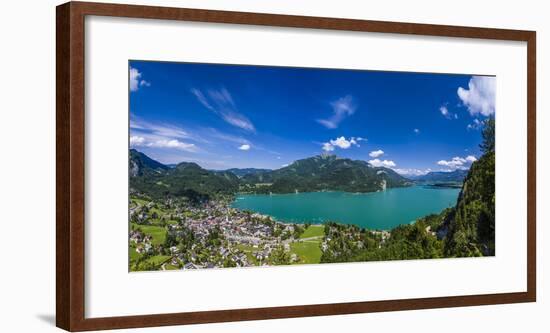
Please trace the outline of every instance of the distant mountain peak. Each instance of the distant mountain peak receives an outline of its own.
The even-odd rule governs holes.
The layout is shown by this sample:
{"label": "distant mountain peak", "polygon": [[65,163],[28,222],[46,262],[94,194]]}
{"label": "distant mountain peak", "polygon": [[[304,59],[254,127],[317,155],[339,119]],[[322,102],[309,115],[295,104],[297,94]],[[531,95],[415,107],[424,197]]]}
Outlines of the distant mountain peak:
{"label": "distant mountain peak", "polygon": [[327,152],[324,152],[319,155],[313,157],[315,158],[326,159],[338,159],[339,157],[335,154]]}
{"label": "distant mountain peak", "polygon": [[457,169],[452,171],[433,171],[426,173],[428,174],[412,177],[415,181],[432,182],[463,182],[466,177],[468,173],[468,170]]}
{"label": "distant mountain peak", "polygon": [[197,163],[193,162],[180,162],[174,167],[177,169],[193,168],[202,169]]}
{"label": "distant mountain peak", "polygon": [[129,149],[129,166],[130,176],[134,177],[143,175],[145,173],[149,173],[153,172],[156,173],[164,171],[169,169],[169,167],[151,158],[145,154],[135,149]]}
{"label": "distant mountain peak", "polygon": [[[249,191],[264,191],[276,193],[284,193],[331,190],[337,190],[349,192],[368,192],[384,190],[391,187],[407,186],[411,184],[408,180],[390,169],[381,167],[373,168],[365,161],[339,157],[333,154],[325,153],[323,154],[297,160],[283,168],[255,175],[250,175],[243,177],[243,181],[249,184]],[[262,183],[261,187],[254,185]]]}

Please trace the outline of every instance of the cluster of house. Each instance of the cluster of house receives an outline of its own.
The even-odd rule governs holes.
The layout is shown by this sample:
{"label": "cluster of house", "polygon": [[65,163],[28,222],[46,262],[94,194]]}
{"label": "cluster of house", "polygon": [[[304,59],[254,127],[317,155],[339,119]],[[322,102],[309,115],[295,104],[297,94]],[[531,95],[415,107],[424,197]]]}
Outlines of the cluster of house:
{"label": "cluster of house", "polygon": [[382,246],[391,235],[392,234],[388,231],[384,230],[379,231],[377,230],[374,230],[370,231],[371,234],[376,235],[381,237],[381,240],[378,246],[378,248],[381,248]]}
{"label": "cluster of house", "polygon": [[134,243],[136,244],[136,252],[141,254],[146,253],[151,253],[153,249],[152,240],[152,236],[144,234],[143,232],[136,230],[131,230],[129,236],[129,240]]}
{"label": "cluster of house", "polygon": [[[273,235],[274,225],[285,233],[291,234],[295,231],[293,225],[274,222],[270,217],[255,213],[253,214],[228,207],[226,203],[210,201],[199,207],[171,202],[165,202],[163,208],[170,207],[171,215],[181,221],[179,224],[166,224],[167,232],[181,233],[185,229],[192,231],[197,242],[204,244],[211,232],[215,229],[223,235],[224,245],[218,246],[211,246],[206,250],[213,254],[209,257],[223,258],[214,262],[201,260],[193,250],[194,246],[185,254],[179,252],[176,246],[164,250],[170,253],[171,257],[170,263],[174,266],[182,267],[186,269],[207,268],[220,267],[228,260],[232,261],[237,267],[242,267],[254,265],[246,253],[238,249],[237,245],[248,245],[254,250],[249,253],[257,263],[266,263],[270,257],[273,249],[282,244],[280,238]],[[130,215],[134,222],[142,224],[150,224],[150,209],[157,206],[152,201],[143,205],[133,204],[130,208]],[[151,244],[151,237],[146,235],[139,231],[133,230],[130,234],[130,241],[135,242],[137,253],[150,253],[153,248]],[[285,249],[290,250],[289,243],[284,243]]]}
{"label": "cluster of house", "polygon": [[[215,262],[209,261],[201,262],[197,254],[192,250],[186,255],[179,253],[179,252],[176,246],[170,248],[171,255],[170,264],[185,269],[212,268],[223,267],[223,262]],[[225,260],[228,259],[235,263],[235,267],[243,267],[250,266],[247,256],[243,253],[238,252],[222,246],[217,249],[221,258]]]}
{"label": "cluster of house", "polygon": [[[360,234],[357,229],[349,228],[345,230],[341,230],[337,231],[339,229],[331,226],[328,236],[324,237],[321,247],[322,252],[326,252],[329,248],[329,244],[333,238],[335,232],[341,233],[341,237],[346,238],[354,242],[358,249],[363,249],[364,245],[360,238]],[[378,236],[380,240],[378,244],[378,248],[381,248],[391,235],[390,231],[382,230],[367,230],[371,235]]]}
{"label": "cluster of house", "polygon": [[136,223],[141,224],[149,224],[150,218],[149,210],[154,207],[155,207],[155,203],[151,201],[144,205],[142,205],[135,203],[130,202],[129,212],[130,220]]}

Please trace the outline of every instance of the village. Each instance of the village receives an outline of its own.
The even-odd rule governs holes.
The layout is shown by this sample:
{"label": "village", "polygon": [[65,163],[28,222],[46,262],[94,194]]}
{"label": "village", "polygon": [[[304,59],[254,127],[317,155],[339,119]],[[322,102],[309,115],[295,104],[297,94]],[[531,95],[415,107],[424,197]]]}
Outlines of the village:
{"label": "village", "polygon": [[268,216],[229,207],[231,202],[227,199],[213,200],[195,205],[183,199],[167,199],[162,202],[150,200],[145,197],[132,195],[129,208],[130,221],[129,240],[129,267],[131,271],[170,270],[230,267],[241,267],[309,263],[319,263],[323,248],[324,230],[323,225],[312,225],[281,223]]}

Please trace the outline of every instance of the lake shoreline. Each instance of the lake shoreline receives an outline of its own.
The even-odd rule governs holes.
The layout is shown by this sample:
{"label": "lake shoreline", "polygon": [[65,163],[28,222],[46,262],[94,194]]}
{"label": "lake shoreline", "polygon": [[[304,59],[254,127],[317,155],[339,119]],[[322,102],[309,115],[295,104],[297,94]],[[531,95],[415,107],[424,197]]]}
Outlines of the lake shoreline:
{"label": "lake shoreline", "polygon": [[276,192],[265,193],[249,192],[236,192],[234,196],[243,195],[269,195],[273,196],[278,195],[290,195],[294,194],[315,193],[333,193],[335,192],[353,194],[361,194],[378,193],[396,189],[409,188],[409,187],[424,186],[420,184],[416,184],[412,183],[412,184],[404,186],[389,187],[385,189],[381,189],[374,191],[356,192],[352,192],[341,190],[322,190],[314,191],[298,192],[300,191],[292,192],[286,192],[282,193]]}
{"label": "lake shoreline", "polygon": [[424,184],[418,183],[413,185],[386,188],[385,190],[381,190],[364,192],[352,192],[340,190],[321,190],[317,191],[297,192],[273,193],[267,193],[245,192],[237,192],[234,194],[236,197],[240,195],[267,195],[271,196],[286,195],[300,194],[315,193],[343,193],[355,195],[361,195],[375,193],[379,193],[393,190],[397,190],[405,188],[418,187],[423,187],[431,189],[461,189],[463,184],[462,183],[452,184],[444,184],[436,183]]}
{"label": "lake shoreline", "polygon": [[430,214],[438,213],[444,209],[455,205],[460,189],[456,188],[428,187],[421,185],[393,188],[378,192],[357,193],[340,191],[323,191],[277,194],[257,194],[241,193],[236,195],[230,207],[250,211],[271,217],[275,220],[285,223],[294,224],[325,224],[331,222],[342,224],[351,225],[371,230],[390,230],[399,225],[412,223],[417,219]]}

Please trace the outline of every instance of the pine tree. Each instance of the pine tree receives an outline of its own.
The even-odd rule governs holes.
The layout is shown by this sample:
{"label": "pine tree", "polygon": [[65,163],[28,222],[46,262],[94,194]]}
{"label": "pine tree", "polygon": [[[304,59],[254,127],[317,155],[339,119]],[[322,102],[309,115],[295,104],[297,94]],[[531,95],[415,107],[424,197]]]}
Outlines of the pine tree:
{"label": "pine tree", "polygon": [[480,148],[485,154],[490,153],[495,151],[495,121],[494,117],[490,117],[484,121],[484,127],[482,131],[482,143],[480,144]]}

